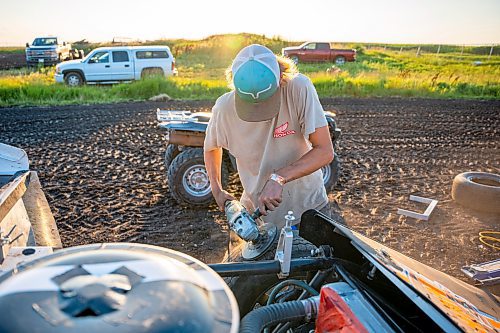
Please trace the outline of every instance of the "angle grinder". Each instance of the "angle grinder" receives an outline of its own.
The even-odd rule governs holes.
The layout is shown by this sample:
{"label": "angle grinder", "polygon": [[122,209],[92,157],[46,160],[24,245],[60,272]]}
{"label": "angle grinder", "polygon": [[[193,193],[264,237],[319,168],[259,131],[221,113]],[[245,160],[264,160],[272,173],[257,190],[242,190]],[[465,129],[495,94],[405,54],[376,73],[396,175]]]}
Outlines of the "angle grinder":
{"label": "angle grinder", "polygon": [[277,236],[277,229],[275,225],[271,224],[263,224],[258,227],[256,220],[263,215],[262,214],[258,207],[252,215],[250,215],[246,208],[238,200],[227,200],[225,203],[225,212],[229,225],[230,229],[234,231],[240,238],[246,242],[242,250],[242,257],[247,260],[252,260],[257,259],[265,253],[274,242]]}

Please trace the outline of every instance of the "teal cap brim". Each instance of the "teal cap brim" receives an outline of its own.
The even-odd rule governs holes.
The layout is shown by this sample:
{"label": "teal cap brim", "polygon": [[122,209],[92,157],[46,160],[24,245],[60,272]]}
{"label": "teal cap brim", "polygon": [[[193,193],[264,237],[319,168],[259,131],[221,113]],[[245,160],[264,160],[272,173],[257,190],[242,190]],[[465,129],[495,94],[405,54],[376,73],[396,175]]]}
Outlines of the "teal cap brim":
{"label": "teal cap brim", "polygon": [[234,92],[235,106],[236,112],[239,118],[244,121],[251,122],[257,122],[264,121],[272,119],[279,113],[281,105],[281,95],[280,93],[281,89],[277,89],[275,93],[272,96],[261,102],[256,103],[252,103],[244,101],[236,92]]}

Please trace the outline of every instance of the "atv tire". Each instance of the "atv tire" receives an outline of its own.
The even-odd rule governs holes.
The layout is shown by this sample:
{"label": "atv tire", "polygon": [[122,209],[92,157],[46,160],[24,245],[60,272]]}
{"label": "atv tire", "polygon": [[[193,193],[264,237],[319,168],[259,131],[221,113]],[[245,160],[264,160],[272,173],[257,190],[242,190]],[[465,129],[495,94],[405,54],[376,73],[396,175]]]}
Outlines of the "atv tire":
{"label": "atv tire", "polygon": [[340,174],[341,170],[341,165],[340,160],[337,154],[334,154],[334,158],[332,162],[328,165],[325,166],[321,168],[323,175],[323,180],[325,188],[327,192],[331,191],[336,185],[339,179]]}
{"label": "atv tire", "polygon": [[500,213],[500,175],[496,174],[481,172],[466,172],[458,175],[454,178],[452,188],[452,197],[455,201],[463,206],[480,211],[496,213]]}
{"label": "atv tire", "polygon": [[[168,169],[167,177],[171,195],[178,203],[196,207],[201,207],[209,205],[213,200],[213,196],[211,192],[210,183],[208,179],[208,174],[204,163],[203,148],[189,148],[179,153],[173,160]],[[226,164],[222,162],[221,171],[221,179],[223,183],[228,179],[228,172]]]}
{"label": "atv tire", "polygon": [[[276,274],[269,274],[267,275],[254,275],[236,276],[224,279],[232,291],[236,298],[238,303],[241,317],[243,317],[258,304],[265,305],[267,299],[267,295],[273,287],[283,280],[279,279]],[[311,257],[311,251],[318,249],[313,244],[301,237],[294,231],[294,235],[292,249],[292,258]],[[230,253],[229,257],[224,260],[224,262],[240,262],[245,261],[241,254],[243,247],[245,243],[241,243]],[[257,260],[274,260],[276,250],[279,236],[271,246],[270,250]],[[289,276],[298,279],[306,279],[306,272],[297,272]]]}
{"label": "atv tire", "polygon": [[168,173],[168,170],[172,162],[177,155],[179,155],[180,152],[177,145],[172,144],[168,144],[166,149],[164,157],[164,161],[165,167]]}

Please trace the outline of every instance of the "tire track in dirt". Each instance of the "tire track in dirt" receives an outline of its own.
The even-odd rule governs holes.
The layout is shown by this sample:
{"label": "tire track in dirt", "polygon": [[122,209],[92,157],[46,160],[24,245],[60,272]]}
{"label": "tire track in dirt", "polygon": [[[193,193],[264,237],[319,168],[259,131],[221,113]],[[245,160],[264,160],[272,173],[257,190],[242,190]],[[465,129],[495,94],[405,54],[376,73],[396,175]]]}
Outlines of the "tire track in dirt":
{"label": "tire track in dirt", "polygon": [[[338,200],[348,223],[352,228],[438,269],[462,278],[459,268],[466,264],[494,259],[499,252],[479,245],[477,233],[482,230],[499,230],[499,217],[468,211],[454,204],[450,198],[451,182],[456,174],[470,170],[500,172],[500,101],[475,101],[392,99],[322,99],[325,110],[335,110],[343,135],[338,152],[343,162],[343,171],[339,185],[329,196]],[[156,127],[156,107],[197,111],[210,111],[213,101],[189,102],[172,101],[167,103],[128,103],[100,105],[0,109],[0,141],[21,147],[27,151],[33,169],[37,170],[59,227],[64,245],[69,246],[99,242],[132,241],[164,246],[190,254],[208,262],[220,261],[225,251],[227,232],[222,215],[213,204],[209,209],[196,210],[179,206],[169,195],[163,163],[165,144],[162,131]],[[441,200],[428,223],[395,215],[397,207],[417,210],[425,208],[407,201],[411,193]],[[237,177],[232,177],[230,192],[239,192]]]}
{"label": "tire track in dirt", "polygon": [[[421,100],[390,100],[378,100],[338,101],[325,105],[325,109],[336,108],[343,135],[339,153],[343,160],[344,173],[334,195],[339,201],[349,225],[373,238],[438,269],[463,279],[460,269],[463,265],[496,259],[498,251],[482,246],[478,240],[478,232],[484,230],[499,230],[500,217],[464,209],[453,202],[450,194],[453,177],[462,172],[473,170],[499,173],[500,163],[500,143],[499,138],[500,102]],[[410,193],[440,200],[428,223],[395,214],[398,207],[423,212],[425,205],[413,203],[408,200]]]}

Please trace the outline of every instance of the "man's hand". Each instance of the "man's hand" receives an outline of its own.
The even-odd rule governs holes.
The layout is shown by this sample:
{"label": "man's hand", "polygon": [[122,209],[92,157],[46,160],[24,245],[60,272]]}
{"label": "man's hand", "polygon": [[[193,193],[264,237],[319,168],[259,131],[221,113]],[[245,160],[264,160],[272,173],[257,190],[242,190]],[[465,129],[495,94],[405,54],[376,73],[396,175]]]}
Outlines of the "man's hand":
{"label": "man's hand", "polygon": [[220,211],[224,212],[225,208],[225,202],[228,200],[236,200],[236,198],[224,190],[220,190],[220,191],[213,192],[214,197],[220,210]]}
{"label": "man's hand", "polygon": [[282,196],[283,186],[276,182],[272,180],[268,180],[263,189],[258,199],[258,204],[260,211],[263,215],[267,215],[267,210],[272,211],[279,206],[282,201]]}
{"label": "man's hand", "polygon": [[221,171],[222,155],[223,153],[221,148],[217,148],[209,151],[204,151],[204,158],[205,164],[209,178],[211,187],[212,193],[216,201],[219,208],[223,213],[224,210],[224,205],[227,200],[235,200],[235,197],[230,194],[222,188],[221,181]]}

